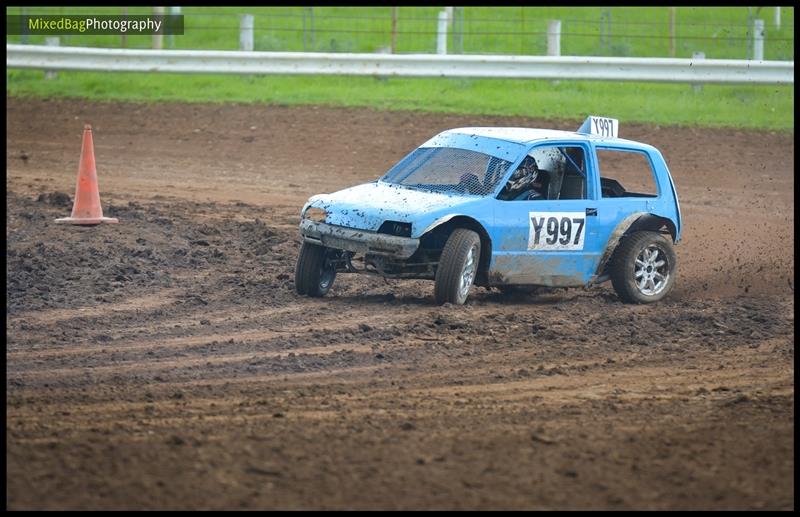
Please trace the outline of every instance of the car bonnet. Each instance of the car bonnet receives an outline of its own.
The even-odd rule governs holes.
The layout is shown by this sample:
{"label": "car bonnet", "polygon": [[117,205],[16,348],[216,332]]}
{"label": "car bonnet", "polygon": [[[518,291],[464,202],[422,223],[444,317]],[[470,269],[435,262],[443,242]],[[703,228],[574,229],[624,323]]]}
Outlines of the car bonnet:
{"label": "car bonnet", "polygon": [[479,197],[422,191],[383,182],[373,182],[356,186],[329,194],[320,194],[312,197],[306,206],[324,209],[327,213],[326,222],[330,224],[373,231],[377,231],[383,222],[387,220],[412,223],[412,235],[416,235],[438,215],[451,210],[455,207],[480,201]]}

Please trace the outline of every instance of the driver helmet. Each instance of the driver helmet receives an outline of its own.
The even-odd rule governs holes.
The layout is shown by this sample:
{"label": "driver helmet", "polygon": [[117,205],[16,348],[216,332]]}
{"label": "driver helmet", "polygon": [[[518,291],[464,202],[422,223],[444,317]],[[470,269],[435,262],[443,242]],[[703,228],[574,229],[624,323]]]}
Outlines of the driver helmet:
{"label": "driver helmet", "polygon": [[539,179],[539,170],[536,162],[534,158],[530,156],[526,156],[520,165],[512,174],[509,180],[509,191],[518,193],[533,188],[541,186]]}

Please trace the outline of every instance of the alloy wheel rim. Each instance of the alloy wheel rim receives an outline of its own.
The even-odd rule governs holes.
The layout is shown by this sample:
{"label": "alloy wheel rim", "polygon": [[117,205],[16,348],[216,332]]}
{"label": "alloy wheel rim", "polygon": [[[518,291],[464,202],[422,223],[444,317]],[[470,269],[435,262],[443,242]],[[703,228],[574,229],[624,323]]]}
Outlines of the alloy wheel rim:
{"label": "alloy wheel rim", "polygon": [[462,270],[459,292],[461,298],[465,298],[474,280],[475,272],[475,247],[471,247]]}
{"label": "alloy wheel rim", "polygon": [[642,249],[635,261],[634,274],[634,280],[639,291],[646,296],[655,296],[664,290],[668,283],[670,277],[668,260],[665,253],[658,246],[653,244]]}

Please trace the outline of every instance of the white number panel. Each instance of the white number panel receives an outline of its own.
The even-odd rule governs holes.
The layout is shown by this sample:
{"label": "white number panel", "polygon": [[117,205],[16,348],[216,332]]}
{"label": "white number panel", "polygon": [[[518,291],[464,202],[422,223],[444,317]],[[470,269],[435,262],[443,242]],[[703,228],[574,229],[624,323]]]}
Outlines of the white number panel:
{"label": "white number panel", "polygon": [[528,250],[545,251],[580,250],[584,248],[585,225],[586,219],[585,212],[529,212],[529,231]]}
{"label": "white number panel", "polygon": [[618,121],[615,119],[591,116],[591,134],[616,138],[618,134]]}
{"label": "white number panel", "polygon": [[589,116],[584,122],[578,130],[578,132],[582,133],[595,135],[603,137],[618,138],[619,121],[616,119],[605,117]]}

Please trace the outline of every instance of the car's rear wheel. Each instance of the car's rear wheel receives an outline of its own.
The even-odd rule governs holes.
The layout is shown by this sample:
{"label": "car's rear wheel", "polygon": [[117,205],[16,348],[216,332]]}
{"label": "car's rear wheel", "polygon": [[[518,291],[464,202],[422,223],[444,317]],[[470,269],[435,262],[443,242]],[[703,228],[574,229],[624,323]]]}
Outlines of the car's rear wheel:
{"label": "car's rear wheel", "polygon": [[480,238],[476,232],[466,229],[460,228],[454,230],[448,239],[442,252],[435,276],[435,286],[434,290],[436,302],[440,304],[448,303],[463,304],[466,300],[478,270],[481,249]]}
{"label": "car's rear wheel", "polygon": [[676,256],[671,243],[661,234],[650,231],[639,231],[625,237],[616,249],[610,272],[612,284],[619,297],[626,303],[651,303],[663,299],[673,288],[676,276]]}
{"label": "car's rear wheel", "polygon": [[298,294],[314,297],[322,297],[329,291],[334,282],[336,275],[336,269],[333,260],[333,250],[326,247],[304,242],[302,246],[297,260],[295,274],[295,286]]}

